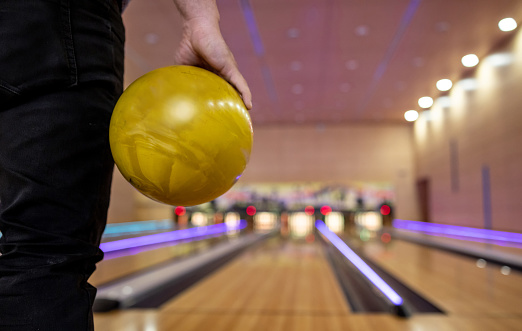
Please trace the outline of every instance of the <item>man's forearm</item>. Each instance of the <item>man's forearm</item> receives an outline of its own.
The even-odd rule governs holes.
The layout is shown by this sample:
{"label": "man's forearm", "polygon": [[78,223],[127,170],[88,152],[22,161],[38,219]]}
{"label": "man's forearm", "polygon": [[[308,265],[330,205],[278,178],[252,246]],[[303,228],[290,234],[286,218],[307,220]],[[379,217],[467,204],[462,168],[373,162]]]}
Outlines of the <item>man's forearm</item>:
{"label": "man's forearm", "polygon": [[216,0],[174,0],[174,4],[175,3],[183,19],[187,21],[196,18],[214,19],[219,22],[219,14],[216,2]]}

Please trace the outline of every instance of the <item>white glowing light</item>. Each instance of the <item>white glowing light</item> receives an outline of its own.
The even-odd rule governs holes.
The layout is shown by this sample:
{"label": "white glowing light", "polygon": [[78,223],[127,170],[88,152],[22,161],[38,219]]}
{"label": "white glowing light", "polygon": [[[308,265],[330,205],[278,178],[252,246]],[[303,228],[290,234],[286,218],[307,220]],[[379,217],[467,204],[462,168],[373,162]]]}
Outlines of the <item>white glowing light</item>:
{"label": "white glowing light", "polygon": [[267,212],[259,212],[261,213],[257,213],[254,217],[254,229],[263,231],[264,230],[271,230],[276,226],[277,218],[277,217],[275,213]]}
{"label": "white glowing light", "polygon": [[169,113],[168,113],[172,120],[176,121],[180,123],[185,123],[191,121],[195,114],[196,110],[193,104],[187,101],[174,99],[170,102],[169,109]]}
{"label": "white glowing light", "polygon": [[517,28],[517,22],[512,18],[505,18],[500,21],[499,20],[498,26],[500,30],[506,32],[511,31]]}
{"label": "white glowing light", "polygon": [[423,111],[420,116],[422,116],[422,118],[426,121],[431,121],[432,117],[432,114],[430,110],[425,110],[427,111]]}
{"label": "white glowing light", "polygon": [[425,96],[426,97],[421,97],[418,101],[419,106],[422,108],[430,108],[433,104],[433,99],[431,97]]}
{"label": "white glowing light", "polygon": [[370,231],[377,231],[381,229],[382,227],[382,217],[379,212],[361,212],[356,214],[355,219],[355,223],[366,229]]}
{"label": "white glowing light", "polygon": [[365,36],[369,34],[369,30],[368,26],[364,25],[359,25],[361,26],[356,27],[355,31],[356,35],[361,36]]}
{"label": "white glowing light", "polygon": [[328,227],[332,232],[337,233],[342,233],[344,230],[344,217],[341,213],[337,212],[331,212],[331,213],[325,216],[325,222]]}
{"label": "white glowing light", "polygon": [[511,272],[511,268],[507,266],[503,266],[502,268],[501,266],[500,272],[504,275],[509,275]]}
{"label": "white glowing light", "polygon": [[230,212],[226,214],[224,221],[228,229],[228,235],[233,236],[237,235],[239,233],[239,229],[238,231],[237,228],[241,222],[239,214],[235,212]]}
{"label": "white glowing light", "polygon": [[290,214],[288,222],[292,236],[297,237],[304,237],[309,234],[313,232],[313,226],[314,228],[313,220],[312,216],[306,214],[302,212],[298,212]]}
{"label": "white glowing light", "polygon": [[405,112],[404,117],[408,122],[412,122],[418,119],[419,115],[417,111],[413,110],[410,110]]}
{"label": "white glowing light", "polygon": [[198,226],[198,227],[207,225],[208,221],[208,219],[206,215],[200,212],[196,212],[192,214],[191,221],[194,226]]}
{"label": "white glowing light", "polygon": [[453,84],[451,80],[447,79],[442,79],[438,81],[437,80],[436,86],[439,91],[446,91],[450,90]]}
{"label": "white glowing light", "polygon": [[450,97],[446,96],[441,96],[443,97],[439,97],[436,101],[439,106],[443,108],[449,108],[451,105],[451,101]]}
{"label": "white glowing light", "polygon": [[477,89],[477,84],[478,86],[477,80],[474,78],[466,78],[468,79],[464,79],[458,82],[458,84],[463,90],[468,91],[472,91]]}
{"label": "white glowing light", "polygon": [[495,53],[485,58],[485,62],[491,65],[496,67],[500,67],[510,65],[513,61],[513,55],[510,53]]}
{"label": "white glowing light", "polygon": [[464,66],[467,67],[472,67],[476,66],[479,62],[479,58],[474,54],[470,54],[463,56],[461,61]]}
{"label": "white glowing light", "polygon": [[293,39],[298,38],[300,34],[300,30],[297,28],[291,28],[287,30],[287,37]]}
{"label": "white glowing light", "polygon": [[476,263],[476,266],[479,268],[485,268],[487,264],[487,262],[483,259],[478,259]]}

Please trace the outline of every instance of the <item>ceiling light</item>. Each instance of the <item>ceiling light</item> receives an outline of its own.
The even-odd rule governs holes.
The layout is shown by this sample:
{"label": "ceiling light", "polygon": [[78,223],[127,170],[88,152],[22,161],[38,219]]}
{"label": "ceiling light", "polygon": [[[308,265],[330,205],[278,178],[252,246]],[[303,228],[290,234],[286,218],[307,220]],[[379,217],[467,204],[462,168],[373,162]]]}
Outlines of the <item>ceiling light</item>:
{"label": "ceiling light", "polygon": [[294,71],[300,71],[302,68],[302,62],[298,61],[292,61],[290,65],[291,70]]}
{"label": "ceiling light", "polygon": [[451,89],[452,85],[453,85],[451,80],[447,79],[442,79],[438,81],[437,80],[436,86],[439,91],[447,91]]}
{"label": "ceiling light", "polygon": [[500,21],[499,20],[498,26],[501,31],[505,31],[506,32],[511,31],[517,28],[517,22],[512,18],[505,18]]}
{"label": "ceiling light", "polygon": [[429,110],[425,110],[427,111],[423,111],[419,117],[423,117],[421,118],[426,121],[431,121],[432,117],[431,115],[431,111]]}
{"label": "ceiling light", "polygon": [[442,96],[437,99],[437,105],[443,108],[449,108],[451,105],[451,101],[450,97],[446,96]]}
{"label": "ceiling light", "polygon": [[513,61],[513,55],[510,53],[496,53],[491,55],[490,55],[484,59],[484,61],[491,65],[496,67],[500,67],[510,65]]}
{"label": "ceiling light", "polygon": [[359,66],[358,61],[354,60],[350,60],[346,62],[345,65],[348,70],[356,70]]}
{"label": "ceiling light", "polygon": [[476,66],[479,62],[477,55],[473,54],[469,54],[462,57],[462,64],[466,67],[472,67]]}
{"label": "ceiling light", "polygon": [[413,110],[409,110],[405,112],[404,117],[408,122],[412,122],[418,119],[419,115],[417,111]]}
{"label": "ceiling light", "polygon": [[477,89],[477,80],[474,78],[469,78],[461,80],[457,83],[463,90],[468,91],[472,91]]}
{"label": "ceiling light", "polygon": [[430,108],[433,104],[433,99],[431,97],[425,96],[426,97],[421,97],[418,101],[419,106],[422,108]]}
{"label": "ceiling light", "polygon": [[293,39],[298,38],[300,34],[300,30],[297,28],[291,28],[287,30],[287,37]]}
{"label": "ceiling light", "polygon": [[356,35],[361,36],[365,36],[369,34],[369,30],[368,26],[364,25],[359,25],[361,26],[356,27],[355,31]]}

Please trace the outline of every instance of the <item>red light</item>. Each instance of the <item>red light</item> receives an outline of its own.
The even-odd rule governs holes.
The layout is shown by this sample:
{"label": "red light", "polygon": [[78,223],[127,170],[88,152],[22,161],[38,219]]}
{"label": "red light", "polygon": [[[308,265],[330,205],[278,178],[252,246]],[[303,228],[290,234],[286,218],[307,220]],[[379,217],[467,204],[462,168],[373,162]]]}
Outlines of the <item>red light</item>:
{"label": "red light", "polygon": [[327,215],[332,212],[332,208],[329,206],[322,206],[320,210],[321,214],[326,215]]}
{"label": "red light", "polygon": [[383,205],[382,207],[381,205],[380,211],[382,215],[389,215],[391,211],[391,208],[387,205]]}
{"label": "red light", "polygon": [[256,213],[256,208],[253,206],[248,206],[246,209],[246,211],[247,215],[252,216],[254,216]]}
{"label": "red light", "polygon": [[175,208],[175,213],[177,216],[181,216],[184,215],[186,211],[185,207],[179,206]]}
{"label": "red light", "polygon": [[305,207],[305,213],[308,215],[313,215],[315,211],[314,207],[312,206],[309,206]]}
{"label": "red light", "polygon": [[381,236],[381,241],[384,243],[389,243],[391,240],[391,235],[388,233],[383,233]]}

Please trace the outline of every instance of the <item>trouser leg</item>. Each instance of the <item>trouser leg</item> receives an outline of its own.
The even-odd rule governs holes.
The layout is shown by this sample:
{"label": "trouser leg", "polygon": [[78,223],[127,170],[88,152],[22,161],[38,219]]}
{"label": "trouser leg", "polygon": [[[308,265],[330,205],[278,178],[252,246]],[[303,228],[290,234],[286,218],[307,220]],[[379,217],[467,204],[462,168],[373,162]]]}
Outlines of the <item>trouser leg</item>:
{"label": "trouser leg", "polygon": [[[0,331],[45,330],[92,330],[92,305],[96,290],[86,282],[103,255],[98,246],[106,221],[113,164],[108,142],[108,128],[112,109],[121,90],[122,76],[123,27],[112,0],[51,0],[43,1],[23,0],[4,0],[0,5],[0,37],[17,56],[12,56],[4,49],[0,51],[0,177],[0,254]],[[26,34],[33,30],[30,40],[17,41]],[[20,52],[32,43],[34,53]],[[33,31],[39,25],[43,31]],[[17,17],[19,22],[12,26]]]}

